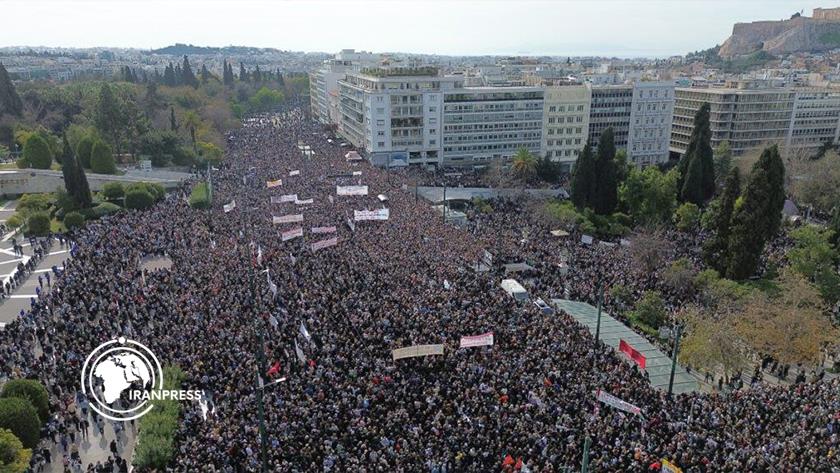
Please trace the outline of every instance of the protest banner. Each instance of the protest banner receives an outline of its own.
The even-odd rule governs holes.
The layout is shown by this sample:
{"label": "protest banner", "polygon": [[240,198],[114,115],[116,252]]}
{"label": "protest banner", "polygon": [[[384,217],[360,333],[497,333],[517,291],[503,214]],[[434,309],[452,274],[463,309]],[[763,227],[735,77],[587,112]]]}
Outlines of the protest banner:
{"label": "protest banner", "polygon": [[461,337],[460,342],[460,348],[465,348],[481,346],[492,346],[494,343],[494,336],[493,332],[489,332],[484,334],[472,336],[465,336]]}
{"label": "protest banner", "polygon": [[624,340],[621,338],[619,345],[619,351],[625,354],[632,360],[638,364],[641,369],[645,369],[646,365],[646,357],[641,353]]}
{"label": "protest banner", "polygon": [[405,358],[426,356],[433,355],[443,355],[444,349],[444,345],[440,344],[428,344],[426,345],[418,345],[396,349],[392,350],[392,356],[394,361]]}
{"label": "protest banner", "polygon": [[597,400],[617,409],[634,414],[640,414],[640,408],[624,401],[602,390],[598,390],[596,396]]}
{"label": "protest banner", "polygon": [[672,463],[666,459],[661,459],[661,473],[683,473],[683,471],[676,465]]}
{"label": "protest banner", "polygon": [[266,182],[266,187],[269,188],[277,187],[282,185],[282,180],[278,179],[277,180],[269,181]]}
{"label": "protest banner", "polygon": [[317,234],[330,233],[335,233],[337,229],[334,225],[329,227],[312,227],[311,229],[311,233]]}
{"label": "protest banner", "polygon": [[357,221],[380,220],[389,220],[389,209],[385,208],[386,209],[368,210],[364,210],[360,211],[354,210],[354,220]]}
{"label": "protest banner", "polygon": [[368,195],[368,186],[364,185],[354,185],[350,186],[336,186],[336,194],[340,196],[350,196],[357,195],[359,196]]}
{"label": "protest banner", "polygon": [[316,242],[311,245],[311,250],[314,252],[324,248],[335,246],[338,242],[338,237],[333,237],[333,238]]}
{"label": "protest banner", "polygon": [[311,199],[301,200],[296,200],[294,201],[296,205],[306,205],[314,203],[314,199],[310,198]]}
{"label": "protest banner", "polygon": [[298,199],[297,194],[286,194],[288,195],[284,195],[280,196],[279,201],[283,203],[288,202],[294,202]]}
{"label": "protest banner", "polygon": [[301,222],[303,221],[303,214],[289,214],[291,215],[279,216],[272,216],[272,224],[292,223]]}
{"label": "protest banner", "polygon": [[224,214],[225,213],[227,213],[231,211],[236,208],[236,205],[235,200],[227,204],[223,205]]}
{"label": "protest banner", "polygon": [[352,176],[360,176],[362,175],[362,171],[353,171],[352,174]]}
{"label": "protest banner", "polygon": [[300,170],[294,170],[289,172],[289,176],[296,176],[300,175]]}
{"label": "protest banner", "polygon": [[592,245],[594,240],[592,236],[588,235],[582,235],[581,238],[581,243],[588,245]]}
{"label": "protest banner", "polygon": [[298,228],[284,232],[281,233],[281,240],[283,241],[287,241],[297,237],[302,237],[303,235],[303,229],[301,228]]}

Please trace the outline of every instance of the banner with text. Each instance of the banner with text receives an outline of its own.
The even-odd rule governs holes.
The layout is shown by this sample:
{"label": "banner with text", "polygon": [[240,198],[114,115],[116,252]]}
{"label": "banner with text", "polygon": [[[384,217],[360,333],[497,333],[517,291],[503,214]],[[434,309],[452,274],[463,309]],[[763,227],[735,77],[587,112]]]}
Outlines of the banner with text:
{"label": "banner with text", "polygon": [[640,414],[640,408],[624,401],[602,390],[597,390],[597,400],[617,409],[634,414]]}
{"label": "banner with text", "polygon": [[273,216],[272,221],[275,224],[290,223],[303,222],[303,214],[289,214],[291,215],[279,216]]}
{"label": "banner with text", "polygon": [[494,336],[493,332],[489,332],[484,334],[472,336],[465,336],[461,337],[460,342],[460,348],[465,348],[481,346],[492,346],[494,343]]}
{"label": "banner with text", "polygon": [[266,187],[269,188],[277,187],[282,185],[282,180],[278,179],[277,180],[269,181],[266,182]]}
{"label": "banner with text", "polygon": [[389,220],[389,209],[385,208],[384,209],[370,210],[361,210],[363,211],[354,210],[354,220],[357,221],[380,220]]}
{"label": "banner with text", "polygon": [[282,241],[287,241],[297,237],[302,237],[303,235],[303,228],[298,228],[284,232],[281,233],[281,237]]}
{"label": "banner with text", "polygon": [[433,355],[443,355],[444,351],[444,345],[440,344],[430,344],[426,345],[418,345],[402,348],[392,350],[392,356],[394,361],[405,358],[418,357]]}
{"label": "banner with text", "polygon": [[294,170],[289,172],[289,176],[296,176],[300,175],[300,170]]}
{"label": "banner with text", "polygon": [[311,232],[316,234],[335,233],[337,229],[334,225],[329,227],[313,227],[311,228]]}
{"label": "banner with text", "polygon": [[355,185],[353,186],[336,186],[336,194],[340,196],[344,195],[345,196],[360,195],[358,196],[368,195],[368,186]]}
{"label": "banner with text", "polygon": [[314,203],[314,199],[312,198],[304,200],[296,200],[294,201],[296,205],[306,205]]}
{"label": "banner with text", "polygon": [[229,203],[224,205],[223,208],[224,212],[227,213],[231,211],[236,208],[236,205],[235,200]]}
{"label": "banner with text", "polygon": [[634,348],[628,343],[621,338],[619,345],[619,351],[625,354],[632,360],[638,364],[641,369],[645,369],[646,365],[646,357],[640,352]]}
{"label": "banner with text", "polygon": [[338,237],[333,238],[316,242],[311,245],[311,250],[314,252],[327,247],[335,246],[338,242]]}

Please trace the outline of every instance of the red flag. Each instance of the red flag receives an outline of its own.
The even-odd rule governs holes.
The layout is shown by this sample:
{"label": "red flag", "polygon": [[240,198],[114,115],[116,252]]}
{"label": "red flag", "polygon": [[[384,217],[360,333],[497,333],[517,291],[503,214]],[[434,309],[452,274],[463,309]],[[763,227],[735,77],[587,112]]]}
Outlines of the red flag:
{"label": "red flag", "polygon": [[270,377],[279,373],[280,371],[281,366],[279,361],[276,361],[268,371],[266,376]]}
{"label": "red flag", "polygon": [[514,460],[512,456],[509,454],[507,455],[506,455],[502,463],[502,466],[511,466],[514,464]]}
{"label": "red flag", "polygon": [[620,340],[619,349],[620,352],[624,353],[635,362],[636,362],[641,369],[645,369],[646,363],[646,357],[633,347],[629,344],[623,340]]}

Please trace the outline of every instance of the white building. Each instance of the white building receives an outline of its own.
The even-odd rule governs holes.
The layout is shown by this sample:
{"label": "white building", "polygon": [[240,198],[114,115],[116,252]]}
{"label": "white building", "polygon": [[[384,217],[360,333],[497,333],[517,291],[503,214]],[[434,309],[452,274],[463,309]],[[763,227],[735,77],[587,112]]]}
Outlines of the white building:
{"label": "white building", "polygon": [[786,139],[786,148],[794,152],[804,151],[805,153],[814,155],[824,143],[837,144],[840,140],[840,91],[824,89],[804,89],[797,90],[794,101],[791,122]]}
{"label": "white building", "polygon": [[338,81],[344,78],[347,71],[357,70],[363,67],[374,67],[382,58],[377,54],[362,51],[358,52],[352,49],[345,49],[336,54],[334,58],[324,61],[323,65],[310,73],[310,93],[311,111],[313,118],[325,124],[340,123]]}
{"label": "white building", "polygon": [[632,109],[630,115],[630,125],[627,140],[627,149],[628,161],[640,166],[644,166],[667,162],[669,158],[669,150],[672,121],[675,101],[674,96],[675,85],[673,81],[636,81],[633,87]]}
{"label": "white building", "polygon": [[571,171],[588,138],[590,109],[592,92],[590,84],[566,84],[564,85],[550,85],[545,88],[545,92],[543,116],[542,155],[561,163],[564,171]]}

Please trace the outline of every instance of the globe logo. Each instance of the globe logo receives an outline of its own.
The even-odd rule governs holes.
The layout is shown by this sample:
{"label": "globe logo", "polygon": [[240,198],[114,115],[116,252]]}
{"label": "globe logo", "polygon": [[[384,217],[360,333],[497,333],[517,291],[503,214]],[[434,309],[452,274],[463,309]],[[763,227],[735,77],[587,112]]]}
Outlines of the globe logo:
{"label": "globe logo", "polygon": [[128,421],[136,419],[149,412],[153,407],[150,394],[154,391],[163,391],[163,371],[157,357],[141,343],[121,337],[101,344],[88,355],[83,366],[81,377],[82,391],[90,401],[90,407],[105,418],[117,421]]}

